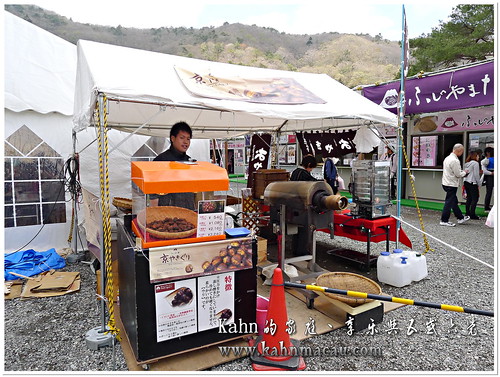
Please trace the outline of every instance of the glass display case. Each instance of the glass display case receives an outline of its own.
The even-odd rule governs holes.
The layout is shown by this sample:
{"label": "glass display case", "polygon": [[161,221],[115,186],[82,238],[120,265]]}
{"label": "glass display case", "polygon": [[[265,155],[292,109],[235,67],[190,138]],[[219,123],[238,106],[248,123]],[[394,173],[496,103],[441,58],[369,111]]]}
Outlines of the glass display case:
{"label": "glass display case", "polygon": [[371,219],[385,216],[389,216],[387,209],[392,204],[390,200],[390,161],[366,160],[358,160],[353,163],[353,201],[357,207],[352,211],[353,214]]}
{"label": "glass display case", "polygon": [[225,193],[229,188],[229,180],[226,170],[208,162],[147,161],[146,161],[131,162],[132,198],[132,228],[135,234],[141,239],[143,248],[209,241],[225,239],[224,230],[226,197]]}

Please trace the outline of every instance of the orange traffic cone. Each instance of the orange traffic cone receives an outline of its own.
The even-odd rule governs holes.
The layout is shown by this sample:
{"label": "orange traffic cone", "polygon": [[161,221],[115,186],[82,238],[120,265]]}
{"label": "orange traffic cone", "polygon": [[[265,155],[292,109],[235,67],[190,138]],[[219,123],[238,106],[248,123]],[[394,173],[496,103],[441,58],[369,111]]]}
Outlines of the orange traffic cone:
{"label": "orange traffic cone", "polygon": [[257,371],[303,370],[306,366],[303,357],[299,356],[300,346],[300,342],[294,339],[290,339],[287,329],[287,325],[288,319],[287,314],[283,273],[279,267],[274,270],[268,310],[266,320],[266,325],[263,336],[258,337],[256,343],[256,352],[251,355],[252,365],[253,369]]}

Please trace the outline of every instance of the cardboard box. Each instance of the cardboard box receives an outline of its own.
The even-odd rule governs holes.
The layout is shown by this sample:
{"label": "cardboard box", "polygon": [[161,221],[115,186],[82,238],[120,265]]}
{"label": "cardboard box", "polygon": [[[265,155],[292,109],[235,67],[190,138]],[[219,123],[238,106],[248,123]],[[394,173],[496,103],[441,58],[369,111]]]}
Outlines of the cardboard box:
{"label": "cardboard box", "polygon": [[21,299],[30,298],[37,298],[58,296],[63,295],[77,291],[80,289],[80,272],[67,272],[47,271],[34,278],[27,279],[21,294]]}
{"label": "cardboard box", "polygon": [[261,237],[257,237],[257,263],[259,263],[263,262],[267,260],[267,239]]}
{"label": "cardboard box", "polygon": [[253,172],[253,199],[264,199],[264,192],[268,184],[273,182],[280,181],[289,181],[289,173],[284,169],[261,169]]}

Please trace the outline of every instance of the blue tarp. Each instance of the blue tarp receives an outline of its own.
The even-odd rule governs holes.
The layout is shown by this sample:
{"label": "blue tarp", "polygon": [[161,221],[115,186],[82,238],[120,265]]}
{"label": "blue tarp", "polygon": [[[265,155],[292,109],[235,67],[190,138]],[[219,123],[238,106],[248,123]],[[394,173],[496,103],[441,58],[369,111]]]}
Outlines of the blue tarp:
{"label": "blue tarp", "polygon": [[58,254],[54,248],[41,252],[34,251],[33,249],[15,252],[5,255],[4,260],[5,280],[11,280],[20,279],[20,277],[10,274],[11,271],[28,277],[42,273],[51,269],[59,269],[66,266],[65,260]]}

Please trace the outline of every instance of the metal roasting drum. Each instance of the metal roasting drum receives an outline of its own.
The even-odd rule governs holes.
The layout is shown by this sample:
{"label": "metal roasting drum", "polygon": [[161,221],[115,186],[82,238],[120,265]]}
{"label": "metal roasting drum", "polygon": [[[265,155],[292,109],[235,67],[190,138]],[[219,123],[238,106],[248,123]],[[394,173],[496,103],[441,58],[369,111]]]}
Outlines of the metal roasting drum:
{"label": "metal roasting drum", "polygon": [[321,212],[325,210],[341,210],[347,207],[348,203],[348,199],[340,195],[334,195],[330,185],[323,181],[305,182],[307,181],[283,181],[270,183],[266,188],[264,192],[265,203],[274,206],[281,205],[285,205],[289,208],[300,210],[304,210],[312,206],[317,212]]}

